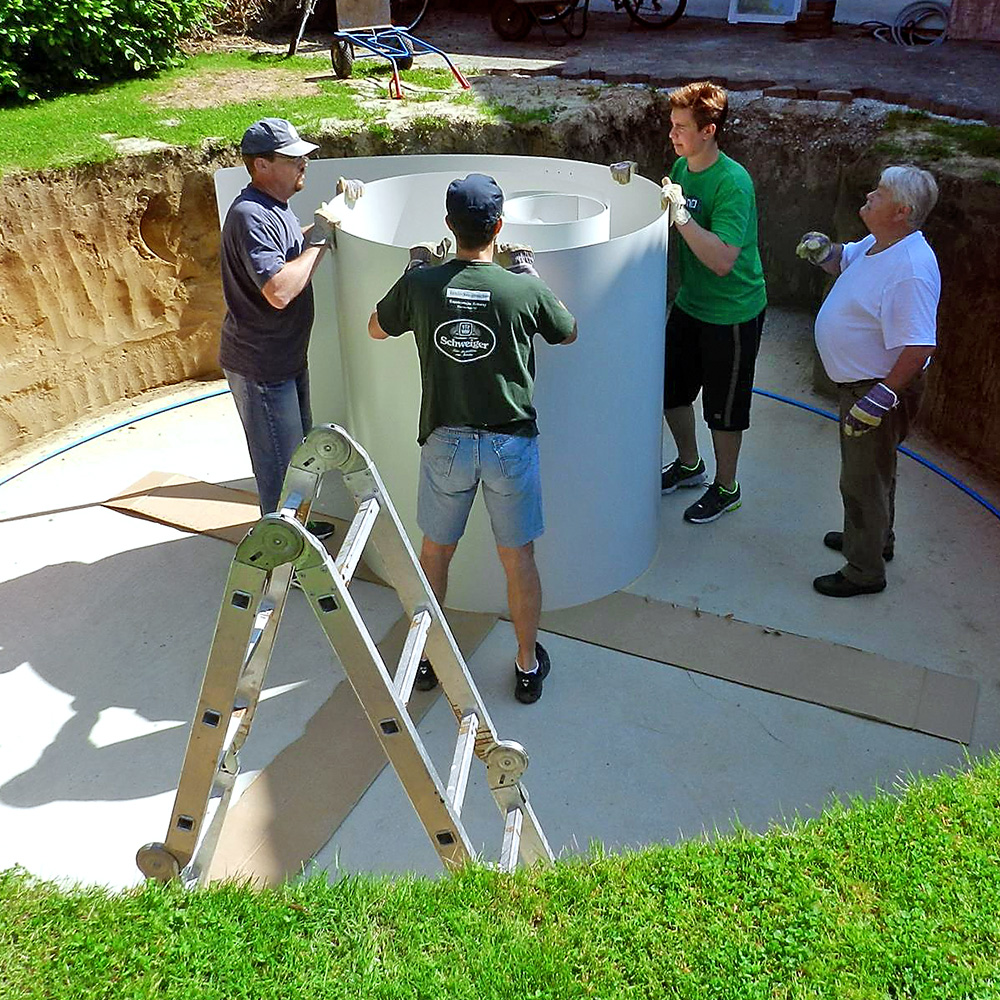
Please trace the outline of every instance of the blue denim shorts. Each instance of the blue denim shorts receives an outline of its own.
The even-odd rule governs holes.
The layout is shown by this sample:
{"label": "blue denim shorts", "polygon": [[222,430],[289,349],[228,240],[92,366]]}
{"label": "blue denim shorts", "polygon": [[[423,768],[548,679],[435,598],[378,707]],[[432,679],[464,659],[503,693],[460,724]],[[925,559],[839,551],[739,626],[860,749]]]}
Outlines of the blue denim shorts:
{"label": "blue denim shorts", "polygon": [[453,545],[462,537],[480,481],[496,544],[502,547],[519,548],[538,538],[544,531],[537,438],[501,434],[464,427],[438,427],[422,447],[417,512],[418,525],[426,537],[440,545]]}

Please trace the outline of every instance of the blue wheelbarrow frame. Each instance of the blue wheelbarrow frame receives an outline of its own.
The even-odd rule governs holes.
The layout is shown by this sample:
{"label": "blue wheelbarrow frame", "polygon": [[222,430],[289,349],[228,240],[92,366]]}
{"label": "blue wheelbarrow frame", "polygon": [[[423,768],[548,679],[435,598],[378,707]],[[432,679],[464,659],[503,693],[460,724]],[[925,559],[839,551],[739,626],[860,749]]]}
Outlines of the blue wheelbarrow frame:
{"label": "blue wheelbarrow frame", "polygon": [[392,76],[389,86],[390,98],[403,99],[399,73],[400,68],[406,69],[410,67],[415,56],[433,53],[441,56],[462,88],[470,89],[471,85],[445,52],[427,42],[412,35],[405,28],[389,25],[376,26],[335,31],[331,57],[335,73],[342,78],[349,77],[353,60],[352,48],[364,48],[373,54],[387,59],[392,67]]}

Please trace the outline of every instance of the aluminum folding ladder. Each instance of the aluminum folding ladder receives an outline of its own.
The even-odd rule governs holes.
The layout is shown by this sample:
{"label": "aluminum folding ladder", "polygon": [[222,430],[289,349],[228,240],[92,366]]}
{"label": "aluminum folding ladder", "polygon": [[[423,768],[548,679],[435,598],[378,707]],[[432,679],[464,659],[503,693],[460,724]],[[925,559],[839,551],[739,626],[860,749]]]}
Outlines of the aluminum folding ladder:
{"label": "aluminum folding ladder", "polygon": [[[165,882],[182,875],[187,882],[205,882],[239,770],[238,755],[250,731],[293,573],[333,648],[411,802],[446,868],[456,867],[477,856],[460,819],[473,755],[485,762],[488,786],[505,821],[498,868],[511,871],[520,859],[527,864],[554,858],[521,782],[529,756],[516,741],[500,741],[442,611],[429,586],[374,464],[364,450],[338,425],[315,427],[294,453],[284,481],[279,512],[263,516],[239,545],[232,563],[182,767],[165,842],[143,845],[135,857],[142,874]],[[370,540],[411,624],[394,676],[389,673],[348,588]],[[447,785],[438,776],[407,709],[419,661],[426,653],[460,724]],[[357,510],[335,559],[304,527],[325,473],[338,470]],[[210,824],[204,823],[213,793],[220,799]]]}

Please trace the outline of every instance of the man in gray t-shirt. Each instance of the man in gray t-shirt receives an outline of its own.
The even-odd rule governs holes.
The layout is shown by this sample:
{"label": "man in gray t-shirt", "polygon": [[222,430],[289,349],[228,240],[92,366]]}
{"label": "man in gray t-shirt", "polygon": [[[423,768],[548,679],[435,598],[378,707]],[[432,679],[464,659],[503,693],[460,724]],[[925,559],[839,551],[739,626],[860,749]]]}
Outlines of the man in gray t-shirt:
{"label": "man in gray t-shirt", "polygon": [[[222,284],[227,310],[222,329],[220,364],[229,383],[244,428],[263,514],[277,510],[286,467],[294,450],[311,428],[307,363],[307,350],[314,313],[311,279],[331,239],[332,227],[328,218],[318,212],[313,224],[304,230],[287,202],[304,184],[307,156],[319,147],[301,139],[293,126],[283,119],[265,118],[248,127],[240,147],[251,180],[229,209],[222,229],[221,256]],[[310,529],[321,538],[333,532],[329,522],[310,522]],[[360,192],[360,182],[350,181],[356,195]]]}

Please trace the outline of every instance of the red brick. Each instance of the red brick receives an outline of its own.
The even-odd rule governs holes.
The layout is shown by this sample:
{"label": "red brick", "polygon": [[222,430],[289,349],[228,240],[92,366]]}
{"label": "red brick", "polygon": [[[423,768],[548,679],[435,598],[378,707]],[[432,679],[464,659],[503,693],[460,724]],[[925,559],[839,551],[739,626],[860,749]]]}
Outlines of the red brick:
{"label": "red brick", "polygon": [[852,92],[848,90],[825,89],[818,92],[817,98],[822,101],[830,101],[844,103],[850,103],[854,96]]}
{"label": "red brick", "polygon": [[763,93],[765,97],[794,98],[798,97],[798,90],[795,86],[785,85],[779,85],[765,88]]}

